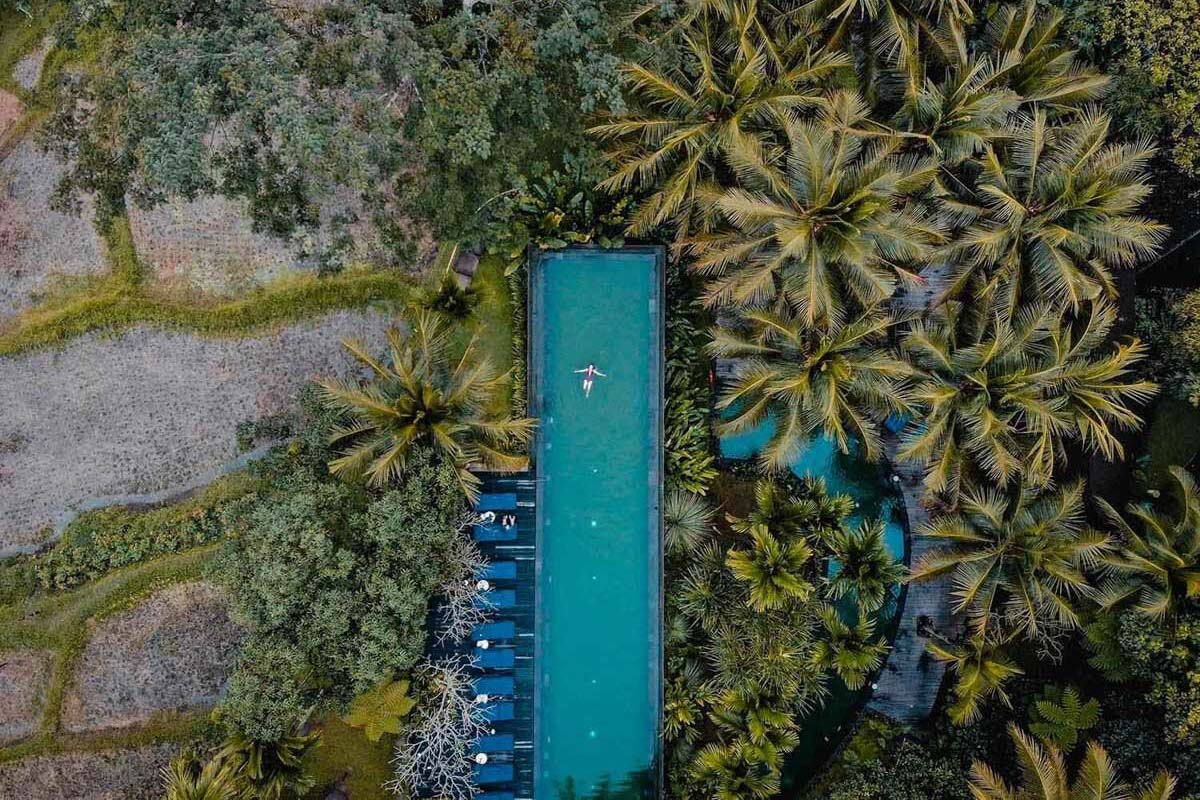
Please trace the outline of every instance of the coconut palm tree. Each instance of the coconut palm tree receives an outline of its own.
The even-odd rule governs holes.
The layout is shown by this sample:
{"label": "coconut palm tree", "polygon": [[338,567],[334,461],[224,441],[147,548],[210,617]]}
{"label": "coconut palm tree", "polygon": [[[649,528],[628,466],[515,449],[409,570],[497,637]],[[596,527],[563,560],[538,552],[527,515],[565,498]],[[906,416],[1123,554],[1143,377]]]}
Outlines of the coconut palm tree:
{"label": "coconut palm tree", "polygon": [[943,241],[942,228],[917,205],[905,199],[929,184],[936,172],[935,162],[900,155],[901,138],[869,120],[870,109],[858,95],[847,91],[832,92],[815,119],[787,123],[786,180],[768,171],[741,170],[738,183],[715,196],[714,210],[726,224],[719,232],[692,239],[693,269],[709,279],[705,302],[742,308],[788,307],[805,327],[835,332],[848,317],[893,295],[897,275],[908,279],[926,263],[934,245]]}
{"label": "coconut palm tree", "polygon": [[902,340],[902,350],[922,377],[910,391],[919,421],[904,432],[899,458],[926,464],[926,488],[955,500],[966,475],[1001,486],[1019,478],[1030,486],[1047,486],[1063,458],[1064,443],[1073,440],[1111,460],[1121,457],[1123,449],[1117,434],[1141,426],[1134,408],[1154,395],[1154,385],[1132,378],[1133,368],[1145,356],[1146,348],[1136,340],[1106,350],[1116,310],[1106,303],[1092,304],[1083,320],[1064,321],[1050,305],[1028,306],[1011,318],[1001,313],[965,314],[961,305],[951,302],[927,320],[916,322]]}
{"label": "coconut palm tree", "polygon": [[240,800],[283,800],[287,798],[304,796],[316,782],[305,770],[303,762],[309,752],[320,744],[320,731],[312,733],[285,737],[273,742],[258,742],[236,733],[227,740],[213,758],[228,766],[233,775],[233,779],[240,788]]}
{"label": "coconut palm tree", "polygon": [[803,538],[782,541],[767,529],[757,529],[751,534],[752,542],[748,549],[730,549],[725,562],[736,578],[747,585],[749,594],[748,604],[757,611],[777,609],[793,601],[807,601],[813,594],[816,586],[805,576],[812,568],[813,550]]}
{"label": "coconut palm tree", "polygon": [[876,460],[882,454],[877,422],[891,413],[910,413],[908,379],[914,374],[911,365],[887,352],[886,343],[892,320],[883,308],[872,308],[831,333],[817,332],[792,310],[747,312],[742,329],[716,328],[708,352],[718,358],[745,358],[744,366],[719,401],[718,408],[727,415],[718,426],[718,434],[736,434],[755,429],[769,419],[774,420],[775,430],[758,457],[764,469],[776,472],[789,468],[799,447],[818,433],[830,436],[845,453],[856,440],[868,460]]}
{"label": "coconut palm tree", "polygon": [[1115,294],[1110,270],[1131,267],[1154,254],[1167,233],[1164,227],[1136,213],[1149,194],[1148,163],[1155,150],[1147,140],[1132,145],[1106,143],[1111,120],[1095,108],[1084,110],[1069,121],[1052,124],[1045,108],[1039,107],[1014,117],[1006,138],[988,145],[979,160],[981,171],[973,189],[959,197],[963,206],[974,206],[978,221],[958,237],[946,255],[960,267],[949,294],[959,293],[969,286],[976,296],[994,295],[1009,316],[1031,299],[1049,303],[1062,312],[1077,312],[1086,304]]}
{"label": "coconut palm tree", "polygon": [[705,542],[712,538],[713,532],[714,511],[707,499],[700,495],[681,490],[672,490],[667,493],[664,504],[664,513],[665,545],[668,553],[677,554],[692,554]]}
{"label": "coconut palm tree", "polygon": [[1169,511],[1158,504],[1132,504],[1127,507],[1127,519],[1101,497],[1096,500],[1121,541],[1117,550],[1106,555],[1104,561],[1117,574],[1103,585],[1099,600],[1102,608],[1108,611],[1131,600],[1135,610],[1156,620],[1171,615],[1185,598],[1200,598],[1200,493],[1192,475],[1182,467],[1174,466],[1169,469],[1173,480],[1173,506]]}
{"label": "coconut palm tree", "polygon": [[190,755],[182,755],[174,758],[169,765],[161,769],[165,800],[234,800],[237,787],[234,781],[232,771],[226,763],[219,759],[212,759],[200,767]]}
{"label": "coconut palm tree", "polygon": [[1003,5],[990,18],[979,49],[969,52],[961,38],[946,40],[951,46],[941,51],[939,59],[920,59],[892,123],[897,129],[924,135],[941,164],[954,167],[981,154],[989,143],[1007,138],[1010,118],[1019,109],[1043,109],[1051,119],[1077,112],[1079,108],[1102,97],[1108,78],[1087,64],[1076,60],[1076,52],[1062,43],[1068,38],[1059,34],[1064,18],[1062,12],[1041,10],[1033,0]]}
{"label": "coconut palm tree", "polygon": [[1010,679],[1023,673],[1007,654],[1007,646],[1015,634],[1005,634],[990,628],[975,631],[963,641],[954,643],[936,637],[927,644],[929,651],[937,660],[947,664],[956,678],[952,691],[953,700],[948,709],[948,714],[954,724],[963,725],[976,721],[980,716],[983,703],[990,698],[997,698],[1006,706],[1012,706],[1003,685]]}
{"label": "coconut palm tree", "polygon": [[1166,773],[1161,773],[1145,786],[1134,789],[1119,781],[1116,769],[1106,751],[1096,741],[1089,744],[1075,780],[1070,781],[1065,758],[1055,745],[1044,746],[1014,723],[1010,723],[1009,731],[1016,750],[1021,779],[1020,786],[1010,787],[1000,774],[982,762],[975,762],[971,768],[970,789],[974,800],[1171,800],[1177,782]]}
{"label": "coconut palm tree", "polygon": [[899,75],[905,86],[910,87],[917,82],[925,61],[943,64],[952,63],[956,53],[965,50],[964,27],[975,21],[969,0],[808,0],[793,13],[805,19],[825,23],[824,35],[836,46],[848,49],[857,46],[861,48],[861,56],[857,59],[863,84],[877,86],[882,72]]}
{"label": "coconut palm tree", "polygon": [[362,386],[332,379],[320,381],[326,405],[346,416],[346,422],[335,427],[329,441],[344,453],[329,464],[332,473],[356,479],[365,478],[371,486],[384,486],[401,475],[413,447],[428,447],[450,459],[457,468],[461,488],[472,500],[477,496],[479,481],[467,468],[477,463],[496,469],[513,471],[526,468],[527,458],[518,452],[531,438],[535,423],[530,419],[513,419],[493,413],[491,400],[505,385],[506,375],[498,374],[486,360],[476,356],[474,337],[456,361],[449,356],[450,332],[443,319],[427,311],[416,311],[410,334],[403,336],[393,328],[388,334],[390,350],[387,362],[374,358],[359,341],[343,342],[351,354],[373,372],[373,381]]}
{"label": "coconut palm tree", "polygon": [[744,740],[739,740],[729,744],[713,742],[703,747],[696,755],[689,769],[690,777],[705,788],[706,795],[717,800],[764,800],[775,795],[779,789],[779,772],[771,768],[762,758],[761,749]]}
{"label": "coconut palm tree", "polygon": [[861,522],[855,529],[842,528],[829,542],[832,557],[837,561],[837,569],[826,579],[826,594],[833,601],[852,595],[861,609],[868,614],[878,611],[886,601],[891,591],[903,581],[906,572],[904,567],[887,549],[884,538],[885,526],[881,519]]}
{"label": "coconut palm tree", "polygon": [[1069,46],[1070,38],[1064,31],[1065,14],[1059,9],[1040,5],[1034,0],[1001,5],[990,18],[979,51],[989,54],[1003,83],[1020,97],[1024,106],[1044,109],[1051,117],[1074,114],[1081,108],[1102,98],[1110,79],[1090,65],[1077,59],[1077,51]]}
{"label": "coconut palm tree", "polygon": [[615,193],[628,193],[643,189],[650,191],[632,218],[628,233],[641,236],[666,223],[674,226],[678,241],[689,235],[701,216],[696,198],[710,191],[718,176],[739,169],[751,169],[765,175],[776,173],[777,131],[796,109],[820,103],[818,87],[837,69],[850,63],[843,54],[808,50],[801,53],[789,43],[775,41],[759,15],[756,2],[732,2],[712,11],[695,14],[681,32],[683,54],[679,67],[663,72],[638,64],[624,65],[632,111],[589,129],[605,146],[615,172],[600,187]]}
{"label": "coconut palm tree", "polygon": [[920,536],[943,540],[949,544],[926,555],[913,569],[912,581],[921,581],[948,573],[952,579],[955,612],[968,614],[975,632],[997,625],[1003,630],[1032,639],[1049,640],[1062,630],[1079,626],[1078,601],[1095,594],[1089,574],[1111,546],[1110,538],[1086,525],[1081,481],[1041,494],[1027,488],[1006,495],[993,488],[974,488],[963,494],[958,512],[937,516],[917,530]]}
{"label": "coconut palm tree", "polygon": [[832,670],[852,692],[862,687],[868,677],[879,668],[888,650],[888,643],[875,636],[873,617],[863,609],[859,610],[857,621],[850,623],[843,619],[834,607],[824,605],[820,613],[826,635],[815,644],[812,656],[814,663],[823,669]]}
{"label": "coconut palm tree", "polygon": [[915,84],[892,119],[893,126],[900,130],[921,135],[940,163],[950,167],[957,166],[983,152],[989,143],[1005,134],[1005,127],[1010,117],[1020,107],[1020,96],[1006,85],[1001,67],[988,55],[971,58],[947,70],[939,82],[926,79]]}

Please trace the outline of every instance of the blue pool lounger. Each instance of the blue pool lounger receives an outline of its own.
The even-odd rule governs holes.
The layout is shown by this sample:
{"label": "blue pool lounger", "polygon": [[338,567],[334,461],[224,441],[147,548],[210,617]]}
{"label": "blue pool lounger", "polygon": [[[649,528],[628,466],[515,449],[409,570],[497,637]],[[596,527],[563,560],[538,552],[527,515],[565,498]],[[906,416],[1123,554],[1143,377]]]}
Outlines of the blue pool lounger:
{"label": "blue pool lounger", "polygon": [[514,704],[511,702],[504,701],[500,702],[494,702],[485,704],[482,708],[484,719],[491,723],[512,721],[514,718]]}
{"label": "blue pool lounger", "polygon": [[506,530],[500,523],[491,523],[487,524],[478,524],[473,527],[473,537],[476,541],[483,542],[493,542],[512,541],[516,539],[518,534],[518,530],[516,526],[511,526]]}
{"label": "blue pool lounger", "polygon": [[485,676],[476,679],[473,684],[473,689],[476,695],[486,694],[490,696],[511,697],[515,694],[515,683],[513,678],[508,676]]}
{"label": "blue pool lounger", "polygon": [[513,764],[475,764],[473,770],[473,778],[475,783],[480,785],[512,782],[514,773]]}
{"label": "blue pool lounger", "polygon": [[515,651],[510,648],[495,650],[487,650],[477,649],[474,654],[474,660],[475,666],[481,669],[507,670],[512,669],[515,663]]}
{"label": "blue pool lounger", "polygon": [[516,594],[515,590],[507,589],[502,590],[492,590],[483,592],[481,596],[476,597],[474,603],[478,608],[512,609],[516,603]]}
{"label": "blue pool lounger", "polygon": [[476,626],[472,631],[471,637],[472,641],[489,640],[512,640],[516,634],[515,623],[509,619],[495,622],[483,623]]}
{"label": "blue pool lounger", "polygon": [[511,734],[494,734],[496,735],[483,736],[472,745],[471,751],[474,753],[512,753],[514,746],[514,736]]}
{"label": "blue pool lounger", "polygon": [[475,575],[476,579],[499,580],[515,580],[517,576],[516,561],[507,560],[507,561],[490,562],[485,568]]}
{"label": "blue pool lounger", "polygon": [[487,511],[515,511],[517,508],[517,495],[514,493],[482,493],[476,505],[476,510],[480,512]]}

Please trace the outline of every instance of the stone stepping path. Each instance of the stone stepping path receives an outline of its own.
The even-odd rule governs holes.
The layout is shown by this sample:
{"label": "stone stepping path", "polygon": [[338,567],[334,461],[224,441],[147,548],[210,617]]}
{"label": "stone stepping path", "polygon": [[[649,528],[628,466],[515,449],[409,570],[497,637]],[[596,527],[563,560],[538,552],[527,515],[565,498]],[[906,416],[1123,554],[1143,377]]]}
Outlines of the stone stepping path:
{"label": "stone stepping path", "polygon": [[32,757],[0,764],[0,797],[27,800],[157,800],[162,796],[160,770],[169,763],[177,748],[174,744],[166,743],[129,750],[77,753]]}

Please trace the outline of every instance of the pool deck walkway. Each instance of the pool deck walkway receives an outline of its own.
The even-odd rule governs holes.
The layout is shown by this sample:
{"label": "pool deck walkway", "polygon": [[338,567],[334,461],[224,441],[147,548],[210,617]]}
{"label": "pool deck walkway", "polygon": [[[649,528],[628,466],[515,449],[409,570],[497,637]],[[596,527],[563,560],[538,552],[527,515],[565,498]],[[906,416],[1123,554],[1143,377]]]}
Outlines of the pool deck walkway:
{"label": "pool deck walkway", "polygon": [[[483,492],[495,494],[514,493],[517,497],[518,539],[511,541],[478,543],[479,549],[490,562],[510,560],[516,562],[517,574],[515,581],[506,582],[499,588],[510,588],[516,591],[516,602],[512,609],[498,610],[493,613],[492,620],[513,620],[518,636],[511,644],[515,651],[515,666],[511,673],[515,683],[514,720],[495,724],[495,733],[511,733],[515,739],[513,757],[514,779],[511,784],[492,788],[512,792],[515,800],[533,800],[533,730],[535,591],[535,480],[532,471],[508,474],[480,472]],[[475,647],[468,641],[439,647],[430,642],[429,653],[432,658],[452,656],[472,656]],[[436,624],[437,609],[431,608],[431,625]]]}
{"label": "pool deck walkway", "polygon": [[[947,637],[957,635],[958,623],[951,611],[949,599],[952,588],[948,576],[907,585],[906,595],[891,652],[876,682],[868,708],[902,723],[915,723],[928,716],[935,705],[947,667],[934,658],[927,648],[930,639],[922,631],[931,631]],[[928,521],[929,515],[922,503],[924,495],[924,466],[898,459],[899,437],[885,432],[885,452],[895,475],[899,476],[909,525],[909,543],[910,565],[917,565],[935,545],[932,541],[916,534]],[[895,298],[894,304],[898,312],[908,314],[926,314],[947,289],[952,276],[948,264],[928,266],[921,274],[925,281],[921,286],[909,287]]]}
{"label": "pool deck walkway", "polygon": [[[952,590],[948,576],[909,585],[890,654],[877,679],[867,707],[896,721],[908,724],[917,722],[931,714],[947,667],[931,655],[926,646],[930,640],[921,632],[930,630],[951,638],[958,629],[948,599]],[[921,501],[924,495],[923,467],[918,464],[900,462],[897,456],[899,437],[888,435],[885,441],[887,456],[893,467],[893,473],[899,477],[909,525],[909,542],[910,563],[915,565],[936,546],[932,540],[915,535],[930,518]]]}

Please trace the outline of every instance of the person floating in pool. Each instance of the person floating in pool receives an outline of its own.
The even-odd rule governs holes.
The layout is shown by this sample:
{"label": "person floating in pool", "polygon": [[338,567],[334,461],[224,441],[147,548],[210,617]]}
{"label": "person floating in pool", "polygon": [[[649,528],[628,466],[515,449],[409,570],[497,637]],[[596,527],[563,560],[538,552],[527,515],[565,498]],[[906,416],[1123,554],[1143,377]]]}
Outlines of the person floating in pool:
{"label": "person floating in pool", "polygon": [[594,364],[589,364],[586,368],[574,371],[576,374],[584,374],[582,385],[586,397],[590,397],[590,392],[592,389],[595,377],[609,377],[597,369]]}

